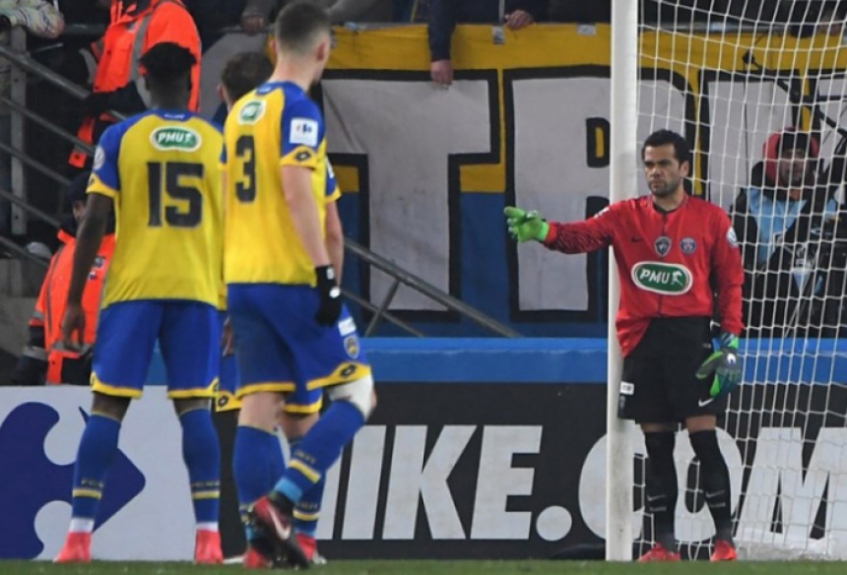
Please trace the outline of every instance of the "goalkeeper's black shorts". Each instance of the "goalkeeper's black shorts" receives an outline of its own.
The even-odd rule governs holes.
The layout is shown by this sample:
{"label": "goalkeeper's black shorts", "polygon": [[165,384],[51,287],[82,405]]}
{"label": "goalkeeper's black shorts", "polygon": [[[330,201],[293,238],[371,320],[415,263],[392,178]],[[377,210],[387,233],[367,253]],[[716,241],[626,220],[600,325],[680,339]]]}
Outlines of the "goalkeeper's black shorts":
{"label": "goalkeeper's black shorts", "polygon": [[643,338],[632,352],[623,360],[623,372],[618,404],[618,416],[624,419],[632,419],[639,423],[656,423],[681,422],[691,416],[723,413],[726,408],[726,398],[714,401],[709,395],[710,380],[700,380],[695,377],[697,369],[713,351],[709,318],[690,318],[657,318],[652,320]]}

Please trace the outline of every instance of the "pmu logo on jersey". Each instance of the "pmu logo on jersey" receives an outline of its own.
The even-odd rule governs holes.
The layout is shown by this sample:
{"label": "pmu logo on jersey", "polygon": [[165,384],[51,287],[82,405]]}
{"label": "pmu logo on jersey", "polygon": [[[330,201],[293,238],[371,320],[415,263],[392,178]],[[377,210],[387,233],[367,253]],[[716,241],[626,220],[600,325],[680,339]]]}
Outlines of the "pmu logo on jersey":
{"label": "pmu logo on jersey", "polygon": [[164,151],[172,150],[190,152],[196,151],[200,147],[202,140],[199,134],[193,130],[189,128],[174,126],[169,126],[155,129],[151,134],[151,142],[155,148]]}
{"label": "pmu logo on jersey", "polygon": [[693,282],[693,276],[686,266],[661,262],[638,262],[632,269],[631,276],[634,283],[643,290],[664,295],[681,295],[689,291]]}
{"label": "pmu logo on jersey", "polygon": [[257,100],[255,101],[251,101],[245,104],[241,109],[239,113],[239,123],[243,125],[250,125],[254,124],[264,115],[265,109],[265,103],[261,100]]}
{"label": "pmu logo on jersey", "polygon": [[[60,420],[60,414],[51,406],[36,402],[28,402],[15,407],[0,425],[0,488],[0,558],[33,559],[43,552],[44,546],[36,530],[36,518],[42,508],[52,502],[58,501],[70,504],[74,470],[74,463],[57,465],[45,454],[45,439]],[[144,474],[119,450],[110,469],[95,524],[95,530],[105,523],[141,492],[145,484]],[[80,416],[87,421],[87,415],[80,409]]]}

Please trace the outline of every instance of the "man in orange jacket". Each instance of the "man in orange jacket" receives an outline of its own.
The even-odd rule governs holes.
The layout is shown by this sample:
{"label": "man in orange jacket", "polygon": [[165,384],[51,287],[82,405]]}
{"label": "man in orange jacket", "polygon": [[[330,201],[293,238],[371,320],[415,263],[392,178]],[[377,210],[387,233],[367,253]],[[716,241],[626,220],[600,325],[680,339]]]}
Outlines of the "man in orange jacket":
{"label": "man in orange jacket", "polygon": [[110,225],[88,279],[83,298],[83,307],[86,314],[86,328],[84,336],[85,351],[81,354],[64,349],[62,344],[61,323],[64,316],[74,259],[76,228],[85,210],[86,190],[89,173],[79,174],[72,182],[67,197],[74,214],[64,222],[58,234],[61,244],[51,261],[32,317],[29,323],[29,340],[18,362],[12,381],[12,385],[35,385],[50,384],[61,384],[88,385],[91,368],[90,347],[94,344],[102,287],[114,249],[115,237],[114,220]]}
{"label": "man in orange jacket", "polygon": [[[76,135],[83,141],[92,145],[98,141],[106,127],[115,122],[109,111],[130,115],[145,111],[148,107],[149,95],[144,85],[139,62],[141,55],[154,45],[165,42],[172,42],[189,49],[198,61],[192,71],[192,90],[189,110],[197,112],[199,104],[201,43],[195,22],[181,0],[112,0],[111,11],[111,22],[103,38],[92,48],[98,63],[93,85],[93,93],[83,102],[87,115]],[[68,162],[76,169],[90,169],[92,159],[84,149],[75,147]]]}

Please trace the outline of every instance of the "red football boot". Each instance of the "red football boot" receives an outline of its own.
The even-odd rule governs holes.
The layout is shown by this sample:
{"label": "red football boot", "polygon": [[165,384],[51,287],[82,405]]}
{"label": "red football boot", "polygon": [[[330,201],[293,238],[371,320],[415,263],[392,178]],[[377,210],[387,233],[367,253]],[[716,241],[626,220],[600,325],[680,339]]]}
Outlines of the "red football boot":
{"label": "red football boot", "polygon": [[652,548],[638,559],[638,562],[674,562],[682,560],[680,554],[677,552],[670,551],[664,547],[661,543],[656,543]]}
{"label": "red football boot", "polygon": [[736,549],[734,545],[731,541],[723,540],[717,540],[715,543],[714,549],[710,560],[713,562],[732,561],[736,561],[738,557]]}
{"label": "red football boot", "polygon": [[223,558],[220,535],[218,531],[204,530],[197,530],[196,536],[195,551],[194,559],[195,563],[203,565],[218,565],[223,564]]}
{"label": "red football boot", "polygon": [[64,545],[54,561],[56,563],[90,563],[92,559],[91,556],[91,533],[72,532],[67,535]]}

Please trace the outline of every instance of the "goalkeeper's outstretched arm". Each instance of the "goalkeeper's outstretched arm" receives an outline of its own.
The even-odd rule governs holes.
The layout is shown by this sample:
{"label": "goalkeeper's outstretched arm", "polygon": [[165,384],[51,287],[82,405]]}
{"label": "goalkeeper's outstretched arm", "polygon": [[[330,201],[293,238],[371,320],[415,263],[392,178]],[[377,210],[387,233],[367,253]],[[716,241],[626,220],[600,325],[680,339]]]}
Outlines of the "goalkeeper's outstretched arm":
{"label": "goalkeeper's outstretched arm", "polygon": [[547,222],[536,212],[527,212],[517,207],[507,207],[504,212],[507,218],[507,226],[512,236],[520,242],[533,240],[540,242],[550,249],[568,254],[590,253],[609,246],[612,242],[614,225],[617,218],[617,211],[613,205],[591,218],[580,222],[567,223]]}

